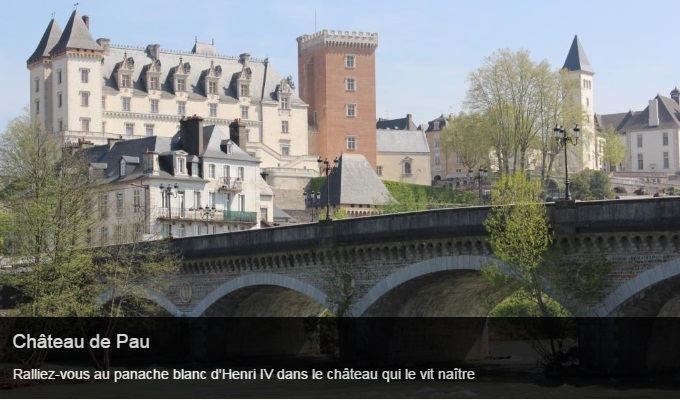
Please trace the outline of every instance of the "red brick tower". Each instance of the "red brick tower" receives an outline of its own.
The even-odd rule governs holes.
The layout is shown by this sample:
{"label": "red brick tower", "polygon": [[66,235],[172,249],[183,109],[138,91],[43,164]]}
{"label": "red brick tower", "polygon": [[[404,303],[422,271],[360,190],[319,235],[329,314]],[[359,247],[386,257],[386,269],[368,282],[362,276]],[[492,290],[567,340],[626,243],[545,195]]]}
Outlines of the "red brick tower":
{"label": "red brick tower", "polygon": [[298,47],[299,90],[301,99],[309,104],[308,121],[313,131],[319,132],[310,134],[309,152],[331,160],[343,153],[363,154],[375,170],[376,164],[376,99],[375,76],[375,50],[378,44],[378,37],[376,33],[330,31],[323,30],[312,35],[304,35],[297,38]]}

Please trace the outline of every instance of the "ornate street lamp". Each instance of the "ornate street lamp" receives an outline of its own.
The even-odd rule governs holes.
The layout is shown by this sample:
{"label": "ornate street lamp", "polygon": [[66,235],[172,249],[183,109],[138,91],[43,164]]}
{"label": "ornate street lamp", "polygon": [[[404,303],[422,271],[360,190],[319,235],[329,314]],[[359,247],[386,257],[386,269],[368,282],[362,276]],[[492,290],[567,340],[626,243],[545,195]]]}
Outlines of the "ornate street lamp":
{"label": "ornate street lamp", "polygon": [[568,134],[567,129],[559,125],[556,125],[553,130],[556,139],[558,143],[558,147],[560,146],[564,147],[565,165],[565,200],[571,200],[570,188],[570,184],[568,176],[568,166],[567,147],[567,143],[570,143],[575,146],[577,145],[580,134],[580,130],[577,124],[575,124],[572,130],[574,135],[570,136]]}
{"label": "ornate street lamp", "polygon": [[330,163],[326,157],[322,160],[320,156],[317,161],[319,165],[320,171],[322,175],[325,174],[326,178],[326,186],[327,190],[326,197],[326,221],[331,221],[330,214],[330,186],[329,175],[339,161],[337,156],[333,161],[334,165],[330,167]]}
{"label": "ornate street lamp", "polygon": [[172,225],[171,202],[171,197],[177,197],[178,190],[179,186],[176,182],[173,187],[169,185],[165,186],[162,184],[160,185],[161,195],[166,196],[168,209],[168,217],[169,221],[168,232],[168,237],[172,239]]}
{"label": "ornate street lamp", "polygon": [[319,215],[316,211],[319,205],[320,197],[320,192],[313,191],[309,192],[303,192],[303,196],[305,201],[305,207],[311,208],[311,222],[314,222],[315,215]]}
{"label": "ornate street lamp", "polygon": [[484,203],[482,193],[482,182],[485,181],[488,175],[488,170],[485,168],[480,167],[476,175],[474,176],[473,177],[474,170],[469,168],[468,175],[474,180],[472,181],[477,180],[478,182],[478,193],[480,201],[480,205]]}
{"label": "ornate street lamp", "polygon": [[210,207],[206,205],[207,206],[201,207],[197,209],[200,213],[202,217],[202,218],[209,219],[213,219],[215,215],[216,211],[216,210],[215,206]]}

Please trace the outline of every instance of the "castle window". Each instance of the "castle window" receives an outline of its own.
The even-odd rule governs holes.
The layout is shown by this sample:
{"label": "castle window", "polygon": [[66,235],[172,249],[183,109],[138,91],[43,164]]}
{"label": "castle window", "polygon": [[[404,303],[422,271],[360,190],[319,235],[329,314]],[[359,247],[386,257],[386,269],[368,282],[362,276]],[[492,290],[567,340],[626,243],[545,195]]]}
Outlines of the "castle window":
{"label": "castle window", "polygon": [[411,175],[412,173],[412,166],[410,161],[407,161],[403,163],[403,174],[406,175]]}
{"label": "castle window", "polygon": [[245,175],[245,168],[243,167],[238,167],[238,178],[240,178],[243,182]]}
{"label": "castle window", "polygon": [[86,107],[90,106],[89,105],[89,97],[90,93],[88,92],[81,92],[81,106]]}
{"label": "castle window", "polygon": [[669,167],[669,152],[663,152],[663,167],[664,169],[668,169]]}
{"label": "castle window", "polygon": [[241,83],[240,86],[239,90],[240,92],[240,97],[248,97],[249,95],[249,84],[247,83]]}
{"label": "castle window", "polygon": [[131,109],[131,98],[129,97],[122,97],[122,110],[125,111],[130,111]]}
{"label": "castle window", "polygon": [[355,78],[346,78],[346,91],[355,91],[356,89],[356,82]]}
{"label": "castle window", "polygon": [[154,125],[152,124],[146,124],[145,127],[145,135],[148,136],[153,136],[154,134]]}
{"label": "castle window", "polygon": [[282,130],[281,128],[282,133],[289,133],[289,121],[282,121]]}
{"label": "castle window", "polygon": [[210,117],[217,117],[217,104],[212,103],[214,104],[209,104],[209,113]]}
{"label": "castle window", "polygon": [[383,167],[382,165],[378,165],[377,168],[377,174],[378,176],[382,176],[383,172]]}
{"label": "castle window", "polygon": [[357,137],[355,136],[347,136],[346,139],[346,145],[348,150],[356,150],[357,148]]}
{"label": "castle window", "polygon": [[176,80],[176,91],[178,92],[182,92],[186,90],[186,83],[185,79],[181,79],[181,78]]}
{"label": "castle window", "polygon": [[211,94],[216,94],[217,92],[217,82],[213,81],[209,81],[211,82],[208,82],[208,93]]}
{"label": "castle window", "polygon": [[177,172],[181,174],[185,174],[185,161],[184,157],[177,157]]}
{"label": "castle window", "polygon": [[151,76],[149,79],[149,85],[151,90],[158,90],[159,88],[159,78],[156,76]]}
{"label": "castle window", "polygon": [[289,156],[290,154],[290,147],[286,145],[282,145],[281,148],[281,155],[284,156]]}
{"label": "castle window", "polygon": [[120,177],[122,177],[126,176],[126,162],[124,159],[120,161],[119,167],[120,167],[119,171]]}
{"label": "castle window", "polygon": [[638,134],[637,137],[637,146],[638,148],[642,148],[643,146],[643,139],[641,134]]}
{"label": "castle window", "polygon": [[668,146],[669,142],[668,136],[668,132],[663,132],[662,135],[662,140],[663,146]]}
{"label": "castle window", "polygon": [[35,100],[35,114],[38,115],[40,111],[40,102],[39,100]]}
{"label": "castle window", "polygon": [[355,68],[355,55],[346,55],[345,58],[345,67],[348,68]]}
{"label": "castle window", "polygon": [[349,117],[356,117],[356,104],[350,103],[351,104],[346,104],[346,116]]}
{"label": "castle window", "polygon": [[102,96],[102,110],[106,110],[106,97],[104,96]]}
{"label": "castle window", "polygon": [[128,88],[132,86],[131,83],[131,76],[128,74],[121,74],[121,87],[126,88]]}
{"label": "castle window", "polygon": [[36,78],[35,81],[35,91],[36,93],[39,92],[39,88],[40,84],[39,78]]}
{"label": "castle window", "polygon": [[57,95],[57,104],[59,108],[61,108],[63,103],[63,97],[61,92],[60,91]]}
{"label": "castle window", "polygon": [[209,164],[209,178],[213,178],[214,179],[216,175],[216,169],[215,164]]}
{"label": "castle window", "polygon": [[88,69],[80,69],[81,79],[81,83],[88,83],[89,81],[89,74],[90,70]]}
{"label": "castle window", "polygon": [[186,102],[180,101],[181,102],[177,102],[177,114],[180,115],[185,115],[186,113]]}
{"label": "castle window", "polygon": [[62,71],[60,68],[57,72],[57,83],[60,84],[62,83]]}
{"label": "castle window", "polygon": [[290,109],[290,99],[288,95],[282,95],[280,99],[280,108],[286,110]]}
{"label": "castle window", "polygon": [[248,106],[241,106],[241,118],[244,119],[248,119],[249,115],[248,110]]}
{"label": "castle window", "polygon": [[126,135],[130,136],[134,135],[134,123],[125,123],[125,129]]}
{"label": "castle window", "polygon": [[81,130],[84,132],[89,132],[90,130],[90,119],[88,118],[82,118],[81,121]]}
{"label": "castle window", "polygon": [[159,100],[155,99],[151,99],[150,102],[150,112],[153,113],[158,113],[159,111]]}

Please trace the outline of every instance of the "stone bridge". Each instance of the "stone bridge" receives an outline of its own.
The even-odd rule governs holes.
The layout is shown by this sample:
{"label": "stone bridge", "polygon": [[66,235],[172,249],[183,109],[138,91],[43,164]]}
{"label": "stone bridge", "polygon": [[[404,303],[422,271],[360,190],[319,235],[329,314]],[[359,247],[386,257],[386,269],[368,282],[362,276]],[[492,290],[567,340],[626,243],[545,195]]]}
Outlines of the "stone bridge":
{"label": "stone bridge", "polygon": [[[510,293],[492,289],[483,279],[480,269],[494,259],[483,224],[491,207],[470,207],[384,215],[198,237],[173,239],[183,258],[183,264],[174,284],[164,293],[147,293],[149,298],[175,316],[272,316],[277,317],[318,315],[326,310],[347,309],[350,316],[484,316]],[[563,263],[574,263],[596,257],[606,257],[610,265],[605,292],[571,311],[580,316],[680,316],[680,197],[648,199],[550,203],[548,207],[551,224],[556,235],[556,248]],[[561,299],[566,307],[570,308],[569,299]]]}

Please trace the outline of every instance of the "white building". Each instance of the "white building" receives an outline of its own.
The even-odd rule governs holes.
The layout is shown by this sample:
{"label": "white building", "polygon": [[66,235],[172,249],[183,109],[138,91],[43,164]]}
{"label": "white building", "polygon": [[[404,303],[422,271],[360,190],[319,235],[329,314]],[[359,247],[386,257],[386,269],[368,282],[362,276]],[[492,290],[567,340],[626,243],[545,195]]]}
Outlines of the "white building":
{"label": "white building", "polygon": [[27,61],[30,77],[30,107],[33,118],[39,120],[45,128],[61,136],[65,143],[83,140],[99,143],[122,135],[127,139],[174,134],[179,128],[179,120],[186,115],[200,115],[205,117],[206,123],[226,129],[234,120],[239,120],[246,126],[246,134],[238,145],[262,162],[262,167],[293,168],[316,168],[316,157],[308,156],[307,106],[296,94],[292,77],[281,77],[266,59],[258,60],[245,53],[237,57],[218,55],[215,45],[197,41],[190,52],[163,49],[158,43],[139,47],[116,45],[104,38],[94,40],[89,30],[89,17],[80,15],[76,9],[71,15],[63,31],[54,19],[50,21],[39,44]]}
{"label": "white building", "polygon": [[598,129],[605,129],[612,127],[621,135],[626,147],[626,155],[618,170],[628,172],[653,173],[664,175],[674,175],[680,172],[680,92],[676,87],[670,94],[670,98],[659,95],[649,101],[647,108],[641,111],[635,111],[631,110],[626,113],[597,115]]}
{"label": "white building", "polygon": [[406,130],[376,129],[376,146],[377,174],[383,180],[409,183],[430,186],[432,182],[430,166],[430,150],[424,130]]}
{"label": "white building", "polygon": [[101,179],[101,189],[93,208],[100,221],[91,236],[94,243],[119,243],[170,236],[175,237],[194,236],[257,228],[262,221],[273,222],[273,208],[271,191],[260,176],[259,161],[240,149],[219,126],[203,126],[201,118],[195,117],[181,120],[181,130],[171,137],[153,136],[124,140],[110,139],[108,144],[89,147],[84,152],[91,162],[91,170],[94,177]]}

